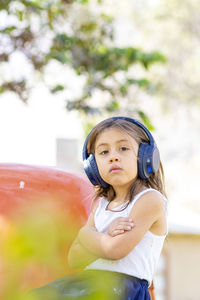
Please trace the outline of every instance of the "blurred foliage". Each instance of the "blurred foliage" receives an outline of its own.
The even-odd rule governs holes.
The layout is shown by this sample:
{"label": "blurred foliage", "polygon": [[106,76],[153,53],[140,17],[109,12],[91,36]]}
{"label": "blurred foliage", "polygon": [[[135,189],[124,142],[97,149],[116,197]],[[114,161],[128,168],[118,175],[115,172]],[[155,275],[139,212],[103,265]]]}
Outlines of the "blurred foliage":
{"label": "blurred foliage", "polygon": [[10,218],[6,218],[1,217],[0,227],[1,235],[0,247],[1,271],[0,298],[6,300],[12,300],[35,299],[26,295],[27,291],[45,284],[57,278],[65,275],[71,271],[67,263],[67,253],[68,249],[75,237],[80,227],[80,222],[71,216],[64,213],[51,202],[42,201],[35,203],[25,205],[16,211],[14,217]]}
{"label": "blurred foliage", "polygon": [[[0,286],[0,299],[7,300],[53,300],[60,299],[61,295],[68,293],[70,298],[84,291],[85,287],[87,288],[87,299],[96,300],[109,300],[113,299],[113,290],[111,286],[118,286],[114,278],[108,274],[104,274],[104,279],[102,282],[102,274],[95,274],[95,276],[85,277],[85,282],[82,278],[72,285],[64,288],[61,284],[56,284],[56,279],[62,282],[63,278],[70,280],[71,274],[75,271],[75,276],[79,276],[81,270],[71,270],[67,262],[67,254],[69,248],[76,236],[81,225],[80,218],[67,212],[57,205],[55,199],[42,198],[32,201],[28,201],[13,211],[12,215],[8,216],[0,216],[0,232],[1,236],[0,245],[0,275],[1,279]],[[39,288],[47,285],[49,286],[40,292]]]}
{"label": "blurred foliage", "polygon": [[[66,106],[68,110],[77,110],[85,114],[119,113],[121,109],[138,114],[137,104],[131,95],[131,87],[137,87],[147,93],[151,93],[157,89],[157,83],[149,80],[148,75],[150,66],[157,63],[164,63],[166,60],[162,54],[156,51],[149,52],[145,52],[141,49],[132,47],[118,47],[115,42],[114,18],[104,13],[102,5],[103,1],[75,0],[50,0],[36,1],[38,0],[8,1],[5,0],[0,2],[0,14],[6,16],[6,22],[0,29],[0,37],[2,44],[0,47],[0,62],[5,68],[9,63],[14,52],[23,54],[33,73],[39,75],[39,80],[45,81],[45,71],[47,67],[52,61],[56,61],[60,65],[66,66],[74,71],[76,76],[84,78],[84,84],[79,96],[66,97],[66,91],[69,90],[67,77],[63,82],[59,82],[54,78],[55,84],[48,87],[53,94],[61,93],[66,100]],[[10,75],[9,79],[2,76],[0,83],[0,92],[13,91],[25,102],[27,102],[33,82],[27,74],[16,80]],[[145,77],[137,78],[133,76],[134,72],[132,66],[140,66],[144,71]],[[102,99],[100,104],[94,105],[94,94],[100,91]],[[146,122],[147,119],[145,115],[142,121]]]}

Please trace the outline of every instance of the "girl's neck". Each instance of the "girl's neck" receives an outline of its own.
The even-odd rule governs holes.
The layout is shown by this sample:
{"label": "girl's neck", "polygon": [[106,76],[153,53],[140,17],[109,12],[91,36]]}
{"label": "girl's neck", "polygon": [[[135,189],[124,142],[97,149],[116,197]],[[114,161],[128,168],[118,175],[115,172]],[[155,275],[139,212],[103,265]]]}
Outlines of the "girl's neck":
{"label": "girl's neck", "polygon": [[[116,196],[114,197],[113,201],[118,203],[121,204],[129,200],[130,200],[130,192],[125,191],[117,189],[117,190],[115,189]],[[136,190],[136,193],[138,193],[146,189],[148,187],[142,186],[139,185]]]}
{"label": "girl's neck", "polygon": [[126,202],[128,199],[129,201],[129,193],[126,192],[126,193],[123,191],[118,191],[120,190],[116,191],[115,189],[115,193],[116,195],[113,200],[113,201],[121,203]]}

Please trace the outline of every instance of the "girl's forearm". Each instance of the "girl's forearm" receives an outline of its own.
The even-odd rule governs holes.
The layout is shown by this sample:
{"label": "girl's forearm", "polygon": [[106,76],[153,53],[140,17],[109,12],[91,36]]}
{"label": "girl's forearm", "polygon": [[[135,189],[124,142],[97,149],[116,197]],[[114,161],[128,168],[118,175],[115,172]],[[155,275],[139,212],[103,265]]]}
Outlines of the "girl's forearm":
{"label": "girl's forearm", "polygon": [[70,267],[73,268],[80,268],[85,267],[97,259],[98,257],[93,254],[87,249],[76,239],[69,250],[68,255],[68,262]]}
{"label": "girl's forearm", "polygon": [[86,225],[87,226],[82,227],[78,235],[78,239],[83,246],[96,256],[102,258],[113,259],[111,253],[110,248],[112,245],[112,237],[106,234],[97,232],[92,228]]}

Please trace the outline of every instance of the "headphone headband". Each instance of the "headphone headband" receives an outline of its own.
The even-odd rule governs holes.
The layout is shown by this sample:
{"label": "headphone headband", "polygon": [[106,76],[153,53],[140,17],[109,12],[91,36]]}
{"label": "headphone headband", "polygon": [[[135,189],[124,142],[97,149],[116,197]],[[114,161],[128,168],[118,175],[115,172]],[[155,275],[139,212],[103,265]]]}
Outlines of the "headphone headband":
{"label": "headphone headband", "polygon": [[136,125],[142,129],[143,129],[143,130],[146,134],[149,139],[149,143],[150,145],[154,145],[155,143],[154,139],[150,132],[149,131],[143,124],[136,120],[128,117],[118,116],[120,117],[113,117],[110,119],[123,119],[132,123]]}
{"label": "headphone headband", "polygon": [[[136,120],[128,117],[122,116],[118,116],[120,117],[112,117],[105,120],[116,120],[120,119],[128,121],[136,125],[142,129],[146,134],[149,140],[149,144],[153,146],[154,144],[155,146],[155,142],[153,137],[149,131],[143,124]],[[82,156],[84,162],[86,160],[89,155],[87,151],[87,146],[89,138],[96,126],[90,131],[90,132],[87,137],[84,144],[83,149]]]}

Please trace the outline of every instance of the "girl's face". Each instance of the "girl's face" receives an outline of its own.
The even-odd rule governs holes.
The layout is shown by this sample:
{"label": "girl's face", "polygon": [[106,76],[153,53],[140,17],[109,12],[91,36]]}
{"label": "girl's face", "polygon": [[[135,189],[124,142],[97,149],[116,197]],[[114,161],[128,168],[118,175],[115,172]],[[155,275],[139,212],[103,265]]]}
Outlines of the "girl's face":
{"label": "girl's face", "polygon": [[95,147],[95,157],[97,164],[99,172],[104,181],[112,185],[114,189],[120,187],[126,190],[137,178],[138,171],[137,164],[138,143],[129,135],[117,128],[109,128],[102,131],[99,135],[96,140]]}

